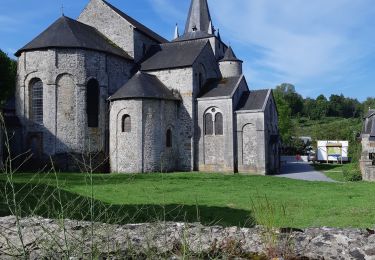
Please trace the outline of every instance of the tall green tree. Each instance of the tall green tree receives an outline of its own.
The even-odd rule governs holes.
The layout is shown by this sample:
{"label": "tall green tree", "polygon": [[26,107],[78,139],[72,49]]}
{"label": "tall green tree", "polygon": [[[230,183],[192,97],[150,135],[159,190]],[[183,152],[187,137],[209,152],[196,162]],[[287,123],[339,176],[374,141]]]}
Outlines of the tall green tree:
{"label": "tall green tree", "polygon": [[276,87],[275,91],[281,96],[289,107],[291,111],[291,115],[294,116],[300,116],[303,110],[304,101],[302,96],[296,92],[295,87],[294,85],[288,83],[284,83]]}
{"label": "tall green tree", "polygon": [[6,100],[8,98],[14,93],[16,81],[17,67],[17,63],[13,60],[7,56],[7,54],[0,50],[0,105],[4,103]]}
{"label": "tall green tree", "polygon": [[366,115],[368,113],[369,109],[375,109],[375,98],[369,97],[363,102],[362,108],[363,106],[362,110],[363,108],[363,114]]}
{"label": "tall green tree", "polygon": [[285,143],[289,143],[291,141],[293,132],[293,125],[291,113],[291,109],[289,105],[286,101],[284,97],[283,92],[277,89],[273,92],[278,111],[279,127],[280,134],[283,142]]}

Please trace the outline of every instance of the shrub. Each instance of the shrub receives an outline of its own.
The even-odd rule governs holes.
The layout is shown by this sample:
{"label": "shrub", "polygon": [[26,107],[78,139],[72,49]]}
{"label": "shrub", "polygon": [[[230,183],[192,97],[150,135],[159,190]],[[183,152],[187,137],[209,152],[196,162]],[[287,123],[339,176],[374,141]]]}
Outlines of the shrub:
{"label": "shrub", "polygon": [[346,168],[345,166],[343,169],[343,175],[345,180],[348,181],[353,182],[357,181],[361,181],[362,180],[362,176],[359,165],[358,163],[354,163],[352,164],[348,164]]}

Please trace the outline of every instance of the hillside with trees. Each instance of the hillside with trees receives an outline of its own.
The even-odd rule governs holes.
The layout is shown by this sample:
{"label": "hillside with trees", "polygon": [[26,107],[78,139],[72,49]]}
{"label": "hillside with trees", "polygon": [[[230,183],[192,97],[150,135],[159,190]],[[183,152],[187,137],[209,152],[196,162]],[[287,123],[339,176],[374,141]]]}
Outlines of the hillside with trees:
{"label": "hillside with trees", "polygon": [[312,146],[315,147],[317,140],[346,140],[350,141],[349,155],[354,161],[358,159],[360,154],[360,143],[356,140],[362,129],[362,118],[368,111],[370,107],[375,107],[375,98],[369,98],[365,101],[361,102],[356,99],[347,97],[343,95],[332,95],[328,98],[323,95],[319,95],[316,99],[310,98],[304,98],[296,91],[294,86],[290,84],[281,84],[275,88],[274,93],[275,99],[278,106],[279,116],[279,123],[280,133],[285,147],[293,147],[287,152],[291,153],[300,152],[304,149],[302,141],[294,137],[309,136],[313,138]]}
{"label": "hillside with trees", "polygon": [[7,54],[0,50],[0,105],[3,105],[6,100],[9,96],[13,94],[15,88],[17,71],[17,65],[16,61],[9,58]]}

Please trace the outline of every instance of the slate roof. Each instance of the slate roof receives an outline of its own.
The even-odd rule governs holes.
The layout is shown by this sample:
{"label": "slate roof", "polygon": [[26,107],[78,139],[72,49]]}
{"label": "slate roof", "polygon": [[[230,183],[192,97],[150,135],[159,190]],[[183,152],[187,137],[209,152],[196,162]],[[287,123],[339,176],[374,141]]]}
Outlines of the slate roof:
{"label": "slate roof", "polygon": [[160,43],[165,43],[169,41],[167,40],[150,29],[144,25],[137,21],[120,10],[109,3],[107,1],[103,0],[103,2],[116,12],[118,14],[126,20],[131,24],[138,30],[146,35]]}
{"label": "slate roof", "polygon": [[187,67],[192,66],[199,55],[208,43],[209,45],[208,40],[198,40],[194,41],[174,42],[158,45],[152,46],[148,52],[145,57],[145,61],[141,65],[141,70],[146,71],[166,69],[174,68]]}
{"label": "slate roof", "polygon": [[127,53],[113,43],[93,27],[87,25],[65,16],[62,16],[33,40],[25,46],[16,52],[15,56],[20,56],[22,52],[32,50],[51,48],[76,48],[93,50],[113,54],[128,59],[132,59]]}
{"label": "slate roof", "polygon": [[172,91],[167,88],[156,76],[152,75],[142,72],[138,72],[123,86],[113,95],[108,99],[111,101],[126,99],[138,98],[151,99],[174,100],[178,100],[180,99],[173,95]]}
{"label": "slate roof", "polygon": [[242,76],[240,77],[234,77],[226,78],[218,80],[219,79],[213,79],[208,81],[203,88],[199,97],[200,98],[224,97],[230,97],[233,93],[239,82],[242,78]]}
{"label": "slate roof", "polygon": [[234,53],[232,48],[230,47],[232,46],[229,46],[226,51],[224,56],[222,60],[221,58],[221,61],[235,61],[242,62],[242,60],[238,59]]}
{"label": "slate roof", "polygon": [[193,32],[187,32],[185,33],[181,36],[174,40],[174,42],[180,41],[184,41],[196,39],[201,39],[206,38],[215,37],[215,35],[212,35],[205,32],[200,31],[197,31]]}
{"label": "slate roof", "polygon": [[207,0],[192,0],[187,20],[185,27],[185,33],[191,32],[193,31],[193,27],[195,27],[197,31],[200,31],[208,33],[209,26],[211,21],[211,18],[208,6]]}
{"label": "slate roof", "polygon": [[240,100],[240,101],[236,110],[242,111],[245,110],[263,110],[264,105],[267,101],[267,97],[268,97],[271,90],[265,89],[263,90],[256,90],[244,93]]}

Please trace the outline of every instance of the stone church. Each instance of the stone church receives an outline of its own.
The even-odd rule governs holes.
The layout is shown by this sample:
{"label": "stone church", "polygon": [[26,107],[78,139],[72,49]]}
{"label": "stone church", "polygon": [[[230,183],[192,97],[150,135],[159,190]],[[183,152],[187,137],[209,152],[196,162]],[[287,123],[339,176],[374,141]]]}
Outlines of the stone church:
{"label": "stone church", "polygon": [[362,151],[360,162],[360,166],[362,174],[363,180],[368,181],[375,181],[375,110],[370,109],[368,113],[364,118],[363,126],[363,130],[361,135]]}
{"label": "stone church", "polygon": [[51,157],[60,168],[73,168],[74,160],[69,156],[87,154],[100,154],[102,160],[107,160],[110,172],[127,173],[190,171],[221,172],[251,174],[268,174],[278,172],[280,163],[280,146],[277,109],[271,90],[250,90],[242,70],[243,61],[237,58],[232,48],[223,41],[211,18],[207,0],[192,0],[184,31],[180,36],[177,26],[174,39],[169,41],[104,0],[90,0],[76,21],[63,15],[38,36],[18,51],[18,76],[15,103],[16,113],[22,128],[21,140],[23,150],[30,150],[35,160],[48,161]]}

